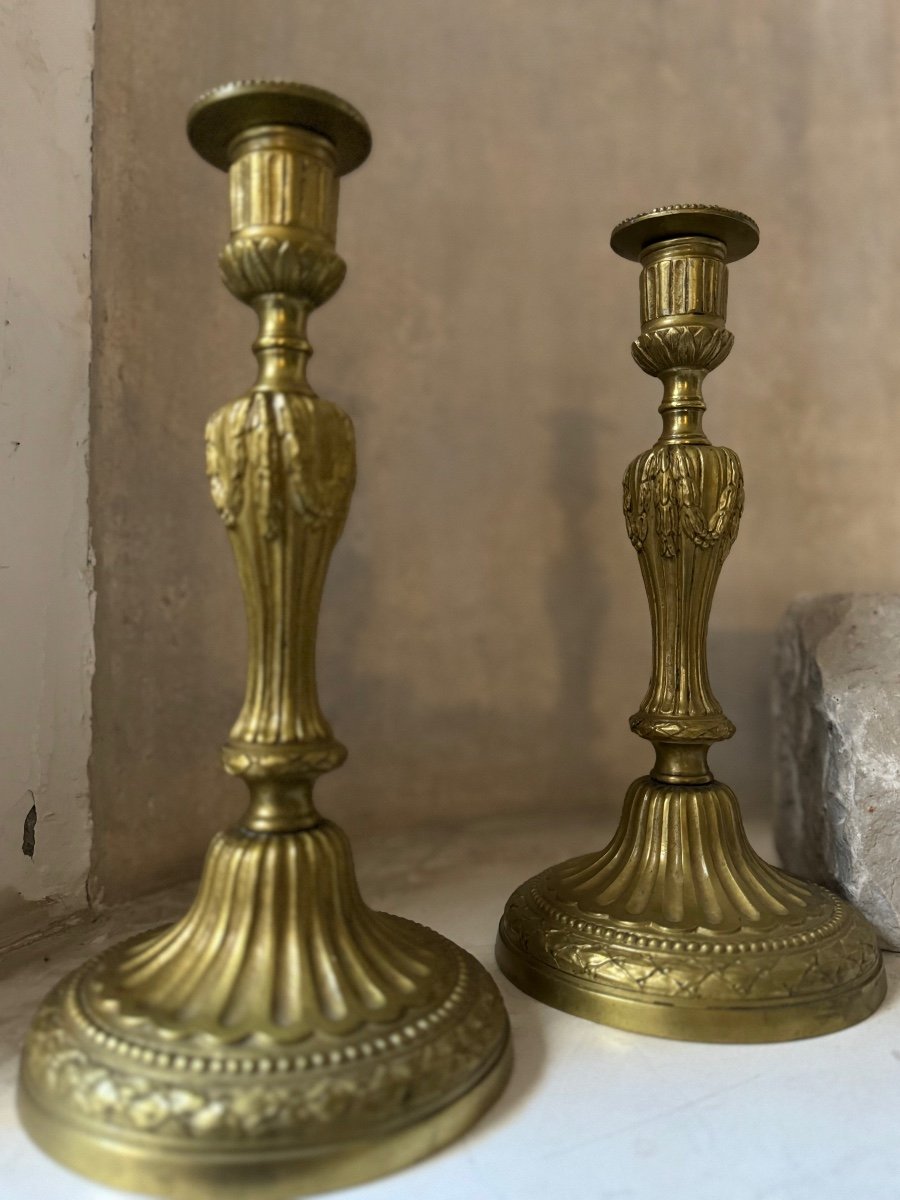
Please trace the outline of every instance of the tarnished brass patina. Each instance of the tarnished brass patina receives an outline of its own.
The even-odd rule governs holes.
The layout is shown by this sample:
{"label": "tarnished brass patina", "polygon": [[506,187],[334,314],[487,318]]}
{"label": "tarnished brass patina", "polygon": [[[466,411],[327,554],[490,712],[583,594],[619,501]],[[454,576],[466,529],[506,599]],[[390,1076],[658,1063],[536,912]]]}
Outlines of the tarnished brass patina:
{"label": "tarnished brass patina", "polygon": [[805,1037],[841,1029],[871,1015],[885,994],[884,974],[874,932],[849,904],[821,887],[795,879],[763,861],[748,844],[734,792],[713,777],[706,758],[710,745],[735,733],[710,687],[705,649],[713,588],[737,534],[744,498],[741,464],[732,450],[711,445],[702,428],[702,380],[730,351],[733,339],[726,327],[727,263],[751,253],[759,241],[755,223],[738,212],[687,204],[643,214],[615,228],[611,245],[617,253],[641,263],[641,334],[631,349],[640,368],[663,381],[662,434],[654,446],[629,465],[624,478],[624,510],[628,535],[637,552],[651,610],[653,649],[651,684],[630,728],[653,744],[657,757],[650,774],[632,783],[616,835],[605,850],[571,859],[528,880],[511,896],[502,919],[497,946],[498,963],[513,982],[542,1001],[590,1019],[643,1033],[704,1041],[754,1042]]}
{"label": "tarnished brass patina", "polygon": [[245,703],[223,753],[226,770],[246,780],[251,802],[239,825],[213,839],[194,907],[175,925],[114,948],[63,981],[39,1010],[24,1050],[19,1098],[21,1115],[30,1133],[50,1154],[85,1174],[121,1187],[179,1198],[289,1196],[343,1186],[392,1171],[441,1147],[468,1127],[500,1093],[509,1070],[508,1021],[497,989],[479,962],[440,935],[407,920],[370,910],[359,894],[347,837],[313,807],[312,783],[346,757],[318,705],[314,661],[317,614],[328,560],[343,527],[354,482],[353,428],[343,411],[317,396],[307,380],[306,315],[338,290],[346,267],[334,250],[339,176],[362,163],[371,147],[367,124],[353,108],[325,92],[292,84],[233,84],[201,97],[189,117],[189,135],[200,155],[229,172],[233,231],[220,260],[225,285],[259,314],[258,378],[249,393],[218,411],[207,427],[207,471],[239,568],[248,616],[250,659]]}

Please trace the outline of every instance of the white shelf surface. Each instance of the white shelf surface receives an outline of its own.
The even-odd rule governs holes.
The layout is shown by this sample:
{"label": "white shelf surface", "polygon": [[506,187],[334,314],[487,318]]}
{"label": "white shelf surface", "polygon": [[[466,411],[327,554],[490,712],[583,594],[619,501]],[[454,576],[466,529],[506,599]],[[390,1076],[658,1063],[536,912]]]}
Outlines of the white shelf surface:
{"label": "white shelf surface", "polygon": [[[762,1046],[725,1046],[675,1042],[610,1030],[548,1008],[521,994],[500,975],[493,961],[493,936],[505,898],[518,883],[548,864],[602,845],[611,831],[610,820],[555,817],[484,820],[464,828],[442,827],[358,840],[356,854],[363,891],[371,904],[428,923],[469,949],[494,973],[506,999],[513,1027],[516,1066],[507,1091],[491,1112],[458,1143],[419,1165],[369,1185],[329,1194],[337,1200],[543,1200],[577,1196],[592,1200],[844,1200],[896,1200],[900,1193],[900,956],[887,955],[889,996],[876,1015],[854,1028],[824,1038]],[[17,1053],[35,1005],[58,977],[111,942],[181,913],[194,889],[182,888],[103,915],[0,959],[0,1196],[5,1200],[115,1200],[125,1195],[81,1179],[53,1163],[33,1147],[17,1123],[14,1100]],[[763,854],[772,850],[765,831],[751,829],[752,840]]]}

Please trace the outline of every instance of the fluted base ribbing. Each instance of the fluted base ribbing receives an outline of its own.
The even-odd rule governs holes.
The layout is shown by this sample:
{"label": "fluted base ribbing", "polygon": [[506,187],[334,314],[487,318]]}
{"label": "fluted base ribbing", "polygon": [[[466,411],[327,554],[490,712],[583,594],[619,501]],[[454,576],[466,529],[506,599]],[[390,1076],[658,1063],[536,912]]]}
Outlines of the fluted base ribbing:
{"label": "fluted base ribbing", "polygon": [[108,1184],[175,1198],[292,1196],[350,1185],[397,1169],[432,1152],[461,1133],[497,1098],[510,1066],[507,1018],[496,986],[479,963],[457,946],[420,925],[368,909],[358,892],[348,842],[337,826],[325,821],[301,833],[261,835],[238,831],[218,836],[211,846],[197,900],[182,921],[114,948],[61,982],[39,1010],[23,1054],[19,1101],[22,1118],[35,1140],[61,1162]]}
{"label": "fluted base ribbing", "polygon": [[647,1034],[702,1041],[753,1042],[800,1038],[838,1030],[870,1015],[884,997],[884,973],[874,931],[848,903],[826,890],[796,879],[762,861],[748,844],[734,793],[720,782],[698,787],[672,787],[645,777],[631,785],[616,835],[604,851],[575,858],[544,871],[515,890],[506,907],[497,942],[497,961],[512,982],[542,1001],[593,1020]]}

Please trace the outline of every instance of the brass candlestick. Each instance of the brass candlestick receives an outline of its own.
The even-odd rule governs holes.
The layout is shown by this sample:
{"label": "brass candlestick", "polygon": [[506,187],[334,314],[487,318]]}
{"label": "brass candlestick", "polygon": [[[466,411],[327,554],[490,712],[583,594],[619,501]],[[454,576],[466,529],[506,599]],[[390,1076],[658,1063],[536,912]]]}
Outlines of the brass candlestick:
{"label": "brass candlestick", "polygon": [[317,704],[314,657],[317,614],[328,560],[342,529],[354,484],[354,431],[344,412],[316,395],[307,381],[306,315],[338,290],[346,267],[334,250],[339,176],[360,165],[370,150],[368,125],[354,109],[330,94],[297,84],[228,84],[200,99],[189,114],[188,135],[201,156],[230,174],[232,235],[220,259],[225,285],[259,314],[258,380],[247,395],[216,412],[207,427],[207,467],[214,497],[237,559],[248,615],[250,659],[245,703],[224,750],[225,769],[247,781],[251,803],[237,827],[213,839],[195,904],[180,922],[112,949],[58,985],[39,1011],[24,1050],[19,1098],[22,1117],[33,1137],[54,1157],[84,1173],[115,1185],[172,1197],[285,1196],[342,1186],[392,1171],[445,1145],[473,1122],[499,1094],[509,1073],[508,1022],[498,991],[481,965],[448,940],[410,921],[369,910],[359,894],[347,837],[312,805],[312,783],[346,757]]}
{"label": "brass candlestick", "polygon": [[706,656],[708,619],[715,582],[736,536],[743,503],[741,463],[731,450],[712,446],[702,430],[702,378],[728,356],[733,338],[725,327],[728,263],[749,254],[759,242],[757,226],[742,214],[705,206],[674,206],[637,217],[616,227],[610,244],[618,254],[641,263],[641,335],[631,348],[639,367],[663,381],[662,434],[653,448],[639,456],[624,473],[624,509],[628,535],[637,551],[651,610],[653,649],[652,682],[630,726],[657,751],[652,773],[632,783],[616,835],[604,851],[573,858],[528,880],[510,898],[500,925],[497,953],[500,966],[514,983],[542,1001],[596,1021],[654,1035],[708,1041],[751,1042],[799,1038],[840,1029],[871,1015],[885,994],[884,974],[873,930],[849,904],[824,889],[792,877],[760,860],[747,841],[735,795],[712,776],[706,759],[709,746],[735,732],[709,687]]}

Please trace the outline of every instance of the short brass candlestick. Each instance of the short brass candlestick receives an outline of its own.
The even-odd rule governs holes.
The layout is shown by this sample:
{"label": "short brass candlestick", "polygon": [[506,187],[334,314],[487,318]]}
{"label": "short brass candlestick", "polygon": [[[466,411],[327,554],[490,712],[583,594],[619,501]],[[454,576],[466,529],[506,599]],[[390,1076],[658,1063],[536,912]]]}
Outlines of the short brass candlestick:
{"label": "short brass candlestick", "polygon": [[195,904],[179,923],[114,948],[62,982],[39,1010],[24,1050],[19,1107],[29,1132],[51,1154],[79,1171],[115,1185],[177,1198],[288,1196],[342,1186],[394,1170],[445,1145],[475,1120],[499,1094],[509,1073],[508,1022],[498,991],[478,961],[422,925],[369,909],[359,894],[347,837],[313,807],[315,777],[339,765],[346,754],[318,707],[314,666],[316,619],[328,560],[344,524],[354,482],[354,435],[348,416],[315,393],[306,378],[308,313],[337,291],[346,269],[334,249],[339,176],[362,163],[371,147],[367,124],[351,106],[317,89],[287,84],[234,84],[201,97],[188,118],[191,142],[204,158],[229,172],[233,231],[220,260],[225,284],[259,316],[258,379],[248,394],[215,413],[207,427],[207,470],[237,561],[248,614],[250,660],[245,703],[224,750],[225,769],[247,781],[251,802],[239,825],[213,839]]}
{"label": "short brass candlestick", "polygon": [[841,1029],[870,1015],[884,996],[884,974],[873,930],[849,904],[824,889],[792,877],[762,861],[747,842],[735,794],[708,769],[707,749],[735,731],[710,689],[706,655],[707,626],[715,582],[736,536],[743,503],[742,471],[734,451],[711,445],[702,428],[702,380],[730,351],[733,338],[726,328],[727,263],[751,253],[759,241],[756,225],[742,214],[706,206],[675,206],[627,220],[612,232],[613,250],[641,264],[641,335],[631,348],[639,367],[663,381],[662,434],[654,446],[629,465],[623,481],[627,532],[637,553],[650,604],[653,640],[652,678],[631,730],[653,743],[657,758],[650,774],[632,783],[614,840],[602,851],[573,858],[527,881],[509,898],[496,945],[499,964],[513,982],[542,1001],[599,1022],[654,1035],[707,1041],[750,1042],[799,1038]]}

